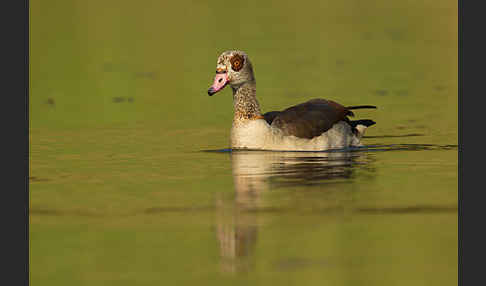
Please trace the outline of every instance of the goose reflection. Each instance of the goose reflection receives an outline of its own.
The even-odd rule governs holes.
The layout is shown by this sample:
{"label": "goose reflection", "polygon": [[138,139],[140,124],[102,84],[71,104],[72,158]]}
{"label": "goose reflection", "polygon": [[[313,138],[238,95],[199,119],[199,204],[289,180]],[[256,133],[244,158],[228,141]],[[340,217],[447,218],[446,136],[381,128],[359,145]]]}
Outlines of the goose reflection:
{"label": "goose reflection", "polygon": [[252,253],[256,243],[258,234],[258,214],[267,210],[262,199],[262,194],[267,190],[291,186],[314,185],[322,184],[342,178],[347,179],[352,176],[354,167],[358,164],[357,158],[364,155],[360,152],[279,152],[257,151],[233,151],[229,153],[231,159],[235,193],[230,197],[221,196],[217,202],[217,237],[220,248],[221,266],[223,272],[239,272],[251,269],[253,265]]}

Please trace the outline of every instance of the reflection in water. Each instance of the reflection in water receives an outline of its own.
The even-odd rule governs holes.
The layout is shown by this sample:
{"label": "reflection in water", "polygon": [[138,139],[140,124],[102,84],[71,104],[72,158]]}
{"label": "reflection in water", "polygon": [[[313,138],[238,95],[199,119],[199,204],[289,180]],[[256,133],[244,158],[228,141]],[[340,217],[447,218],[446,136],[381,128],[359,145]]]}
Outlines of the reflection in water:
{"label": "reflection in water", "polygon": [[[224,272],[238,272],[250,270],[254,262],[251,254],[256,244],[258,233],[258,213],[273,211],[292,211],[287,209],[265,207],[262,201],[262,193],[268,190],[285,187],[309,186],[327,184],[331,186],[337,186],[341,183],[348,183],[356,178],[357,169],[366,171],[374,177],[375,171],[369,164],[374,157],[369,155],[375,152],[382,152],[456,150],[458,145],[406,144],[393,144],[389,145],[376,145],[330,152],[288,152],[219,150],[211,151],[230,155],[235,189],[234,196],[230,197],[221,196],[217,202],[217,236],[220,247],[221,265]],[[355,208],[350,211],[366,215],[417,213],[457,213],[457,206],[425,205],[414,205],[406,207]],[[331,209],[316,211],[340,211]],[[366,175],[361,172],[360,176]]]}
{"label": "reflection in water", "polygon": [[[230,197],[221,196],[217,202],[217,236],[220,247],[221,265],[224,272],[239,272],[250,270],[254,262],[251,254],[256,244],[258,233],[258,225],[259,213],[271,211],[291,211],[290,209],[274,208],[267,208],[262,201],[262,194],[267,190],[291,186],[309,186],[326,184],[336,186],[341,183],[348,183],[356,178],[357,169],[366,171],[374,177],[375,171],[369,164],[374,156],[368,156],[374,152],[380,152],[456,150],[458,145],[408,144],[393,144],[389,145],[376,145],[331,152],[283,152],[261,151],[236,151],[226,150],[210,151],[231,155],[232,169],[235,191],[234,196]],[[457,206],[431,205],[413,205],[404,207],[353,208],[352,212],[369,215],[384,214],[428,213],[457,213]],[[340,211],[331,209],[312,209],[309,211]],[[360,177],[366,174],[360,172]]]}
{"label": "reflection in water", "polygon": [[261,200],[261,195],[265,190],[294,185],[310,185],[324,183],[331,179],[350,178],[353,172],[353,167],[358,164],[356,158],[364,155],[360,152],[276,152],[254,151],[235,151],[230,152],[235,190],[235,196],[231,198],[219,198],[217,205],[217,236],[220,247],[221,267],[224,272],[237,272],[249,270],[254,263],[251,253],[256,243],[258,228],[258,210],[264,209]]}
{"label": "reflection in water", "polygon": [[313,185],[325,183],[331,179],[350,178],[353,171],[353,166],[359,164],[356,159],[363,156],[364,153],[359,152],[277,152],[237,151],[231,153],[233,175],[237,192],[250,191],[256,193],[269,188],[277,188],[292,185]]}

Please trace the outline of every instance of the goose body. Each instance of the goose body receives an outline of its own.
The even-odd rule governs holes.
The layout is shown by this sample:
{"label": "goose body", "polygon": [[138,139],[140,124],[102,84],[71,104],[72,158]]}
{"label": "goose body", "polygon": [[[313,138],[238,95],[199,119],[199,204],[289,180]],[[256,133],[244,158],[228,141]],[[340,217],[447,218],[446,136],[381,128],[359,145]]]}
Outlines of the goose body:
{"label": "goose body", "polygon": [[297,137],[293,135],[284,135],[281,129],[270,126],[265,120],[259,119],[248,121],[236,126],[233,125],[231,131],[231,147],[234,149],[252,149],[269,150],[292,151],[319,151],[350,146],[361,146],[359,139],[353,134],[349,125],[342,121],[334,124],[332,128],[318,136],[309,139],[305,138]]}
{"label": "goose body", "polygon": [[210,96],[221,90],[229,84],[233,91],[234,116],[231,131],[231,149],[238,149],[278,150],[293,151],[318,151],[355,146],[362,146],[361,139],[367,127],[376,123],[369,119],[351,121],[347,116],[354,116],[353,109],[368,108],[377,108],[369,105],[346,107],[331,100],[315,99],[293,106],[281,111],[273,111],[262,114],[256,96],[256,83],[251,63],[245,53],[241,51],[226,51],[218,58],[216,74],[213,85],[207,90]]}

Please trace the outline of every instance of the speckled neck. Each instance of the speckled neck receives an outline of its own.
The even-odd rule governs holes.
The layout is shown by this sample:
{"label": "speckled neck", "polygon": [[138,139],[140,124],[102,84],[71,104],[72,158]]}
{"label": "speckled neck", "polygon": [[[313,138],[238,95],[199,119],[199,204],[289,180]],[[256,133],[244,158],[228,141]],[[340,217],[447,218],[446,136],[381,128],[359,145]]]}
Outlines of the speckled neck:
{"label": "speckled neck", "polygon": [[238,86],[232,86],[233,92],[234,116],[233,122],[236,123],[248,120],[256,119],[261,118],[260,106],[256,98],[256,81],[250,81],[242,84]]}

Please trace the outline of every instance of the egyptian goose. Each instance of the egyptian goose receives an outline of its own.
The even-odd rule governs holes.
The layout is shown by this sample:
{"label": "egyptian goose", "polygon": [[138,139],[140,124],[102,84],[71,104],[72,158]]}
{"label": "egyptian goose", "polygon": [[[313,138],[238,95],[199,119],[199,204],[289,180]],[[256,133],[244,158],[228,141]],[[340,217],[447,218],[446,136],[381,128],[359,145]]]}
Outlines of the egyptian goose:
{"label": "egyptian goose", "polygon": [[209,89],[207,93],[211,96],[221,90],[229,84],[233,92],[234,116],[231,131],[231,149],[240,149],[278,150],[295,151],[317,151],[354,146],[363,146],[360,142],[366,128],[374,124],[374,121],[367,119],[351,121],[347,116],[355,116],[351,110],[363,108],[377,108],[374,106],[366,105],[346,107],[330,100],[320,99],[314,99],[288,108],[282,111],[273,111],[261,114],[260,107],[256,97],[256,82],[251,63],[245,51],[224,51],[218,58],[216,73],[213,85]]}

